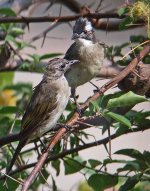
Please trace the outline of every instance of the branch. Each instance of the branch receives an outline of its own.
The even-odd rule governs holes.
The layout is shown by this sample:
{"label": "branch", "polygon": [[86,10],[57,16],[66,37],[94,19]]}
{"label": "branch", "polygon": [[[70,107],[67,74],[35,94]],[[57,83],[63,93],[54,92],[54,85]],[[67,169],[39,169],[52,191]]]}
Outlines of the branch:
{"label": "branch", "polygon": [[[148,45],[143,48],[143,49],[136,58],[134,58],[132,62],[117,76],[101,87],[99,92],[96,93],[89,99],[83,104],[82,103],[81,108],[84,112],[88,107],[91,100],[92,101],[96,100],[99,96],[103,95],[103,93],[116,84],[129,74],[129,73],[133,71],[133,70],[143,58],[145,56],[150,52],[150,43],[148,43]],[[50,150],[52,150],[57,143],[67,131],[66,128],[62,127],[52,138],[50,142],[45,151],[39,159],[31,173],[25,181],[22,187],[22,191],[26,191],[29,187],[33,181],[36,177],[39,172],[42,168],[48,156]],[[79,116],[79,115],[76,111],[75,113],[72,117],[67,123],[67,125],[72,125],[78,120]],[[114,135],[115,137],[117,136],[115,135]],[[110,141],[110,138],[109,139]]]}
{"label": "branch", "polygon": [[57,22],[64,22],[73,21],[77,19],[82,16],[89,18],[101,19],[102,18],[113,18],[122,19],[126,17],[127,16],[120,16],[116,13],[88,13],[86,14],[79,14],[72,16],[50,16],[34,17],[20,17],[22,16],[18,17],[1,17],[0,19],[0,23],[12,23],[10,22],[17,23],[31,23],[48,22],[53,22],[57,20],[59,21]]}
{"label": "branch", "polygon": [[[118,31],[119,29],[120,23],[121,23],[123,18],[126,18],[126,16],[120,16],[116,13],[88,13],[86,14],[79,14],[72,16],[50,16],[32,17],[11,17],[4,17],[0,18],[0,23],[12,23],[10,22],[17,23],[24,23],[28,25],[30,24],[28,23],[38,23],[43,22],[41,23],[48,22],[53,22],[58,19],[58,23],[63,23],[76,20],[78,18],[81,16],[84,16],[90,18],[101,19],[96,22],[92,21],[94,27],[97,29],[111,31]],[[138,21],[134,24],[136,25],[130,25],[126,30],[143,26],[146,24],[141,20]],[[107,19],[112,19],[115,18],[116,20],[109,20]],[[4,34],[3,35],[4,37]]]}
{"label": "branch", "polygon": [[[109,137],[107,137],[103,139],[98,140],[90,143],[84,144],[86,145],[81,145],[75,148],[63,151],[62,153],[56,154],[51,156],[45,160],[45,163],[49,163],[50,161],[57,160],[57,159],[65,157],[67,155],[77,152],[90,148],[100,145],[105,145],[109,142],[110,138],[112,140],[119,137],[123,135],[125,135],[129,133],[133,133],[142,131],[149,130],[150,128],[150,127],[146,127],[142,128],[138,128],[128,129],[122,134],[117,134],[119,135],[114,134]],[[35,162],[33,163],[27,164],[23,166],[18,169],[12,171],[9,175],[11,176],[24,170],[34,167],[37,163]],[[0,179],[1,180],[6,178],[5,174],[4,176],[1,176]]]}

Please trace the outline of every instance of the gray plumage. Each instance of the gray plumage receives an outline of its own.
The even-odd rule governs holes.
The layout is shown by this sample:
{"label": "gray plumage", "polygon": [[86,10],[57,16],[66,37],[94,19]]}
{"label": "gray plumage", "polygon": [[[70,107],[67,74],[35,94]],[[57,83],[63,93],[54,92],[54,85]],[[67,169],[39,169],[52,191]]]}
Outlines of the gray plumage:
{"label": "gray plumage", "polygon": [[10,174],[9,173],[17,158],[17,157],[24,145],[33,140],[40,137],[45,133],[51,129],[54,128],[58,120],[62,114],[68,102],[70,91],[69,93],[69,88],[68,83],[65,77],[64,78],[64,73],[71,68],[71,65],[78,62],[77,60],[68,61],[65,59],[56,58],[52,60],[48,63],[48,64],[42,80],[35,88],[33,94],[29,103],[23,116],[21,125],[22,129],[20,133],[21,138],[9,167],[7,170],[7,174]]}
{"label": "gray plumage", "polygon": [[72,39],[76,40],[75,41],[70,47],[67,51],[64,58],[68,60],[75,59],[79,60],[81,62],[77,65],[74,65],[71,69],[71,70],[66,72],[65,75],[68,81],[69,85],[73,88],[75,88],[89,81],[96,76],[99,72],[102,66],[104,58],[105,47],[104,44],[96,41],[93,29],[90,20],[89,22],[87,18],[80,17],[76,22],[74,27],[73,30],[73,34]]}

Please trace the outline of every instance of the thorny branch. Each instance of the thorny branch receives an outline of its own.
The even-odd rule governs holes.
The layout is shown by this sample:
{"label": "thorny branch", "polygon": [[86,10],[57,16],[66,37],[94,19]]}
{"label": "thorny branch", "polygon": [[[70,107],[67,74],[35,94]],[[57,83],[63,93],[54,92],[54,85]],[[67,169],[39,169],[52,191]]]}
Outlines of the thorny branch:
{"label": "thorny branch", "polygon": [[43,22],[41,23],[46,22],[55,22],[53,21],[58,20],[58,22],[66,22],[73,21],[77,19],[81,16],[83,16],[89,18],[101,19],[104,18],[114,18],[121,19],[126,17],[124,16],[120,16],[116,13],[89,13],[85,14],[79,14],[72,16],[49,16],[33,17],[22,17],[24,16],[20,17],[19,16],[17,17],[1,17],[0,19],[0,23],[12,23],[10,22],[17,23],[36,23]]}
{"label": "thorny branch", "polygon": [[[123,79],[125,77],[134,70],[134,69],[143,58],[145,56],[150,52],[150,43],[148,43],[148,45],[143,48],[143,49],[137,57],[133,59],[133,60],[119,75],[115,77],[107,83],[101,87],[99,92],[96,93],[83,104],[81,105],[81,109],[84,111],[88,108],[89,102],[92,101],[96,100],[99,96],[103,95],[103,93]],[[41,156],[35,166],[31,173],[25,181],[22,187],[22,191],[26,191],[29,187],[33,181],[36,177],[39,172],[42,168],[48,156],[50,149],[51,151],[54,147],[66,132],[67,131],[65,127],[64,129],[63,126],[52,138],[44,153]],[[79,117],[79,115],[76,111],[75,113],[72,117],[67,123],[67,125],[73,126],[71,125],[75,124]],[[114,136],[116,136],[115,134]]]}
{"label": "thorny branch", "polygon": [[[72,16],[50,16],[32,17],[25,17],[21,16],[15,17],[1,17],[0,19],[0,23],[12,23],[10,22],[17,23],[26,23],[27,25],[30,23],[38,23],[43,22],[41,23],[48,22],[55,22],[57,19],[58,23],[62,22],[66,22],[73,21],[77,19],[81,16],[88,17],[86,18],[102,19],[120,19],[116,21],[112,21],[112,25],[110,21],[109,22],[106,20],[107,21],[102,20],[99,22],[93,23],[93,24],[97,29],[110,30],[118,30],[119,25],[122,19],[126,17],[125,15],[121,16],[114,12],[114,13],[107,12],[105,13],[91,13],[79,14]],[[145,24],[142,22],[144,21],[140,20],[136,23],[140,25],[137,25],[131,26],[128,28],[137,27]],[[114,25],[115,27],[111,26]]]}
{"label": "thorny branch", "polygon": [[[125,135],[129,133],[133,133],[141,131],[144,131],[150,129],[150,127],[146,127],[142,128],[138,127],[139,128],[135,128],[131,130],[132,129],[127,129],[124,133],[119,135],[113,134],[109,137],[104,138],[90,143],[88,143],[84,145],[80,145],[77,147],[72,149],[66,150],[61,153],[56,154],[48,157],[45,161],[45,164],[51,162],[49,161],[57,160],[57,159],[65,157],[67,155],[77,152],[93,147],[100,145],[105,145],[109,142],[110,138],[112,140],[119,137],[120,136]],[[20,172],[27,169],[34,167],[37,163],[35,162],[33,163],[27,164],[23,166],[20,167],[20,168],[10,172],[10,176]],[[5,178],[5,176],[2,176],[1,175],[0,180]]]}

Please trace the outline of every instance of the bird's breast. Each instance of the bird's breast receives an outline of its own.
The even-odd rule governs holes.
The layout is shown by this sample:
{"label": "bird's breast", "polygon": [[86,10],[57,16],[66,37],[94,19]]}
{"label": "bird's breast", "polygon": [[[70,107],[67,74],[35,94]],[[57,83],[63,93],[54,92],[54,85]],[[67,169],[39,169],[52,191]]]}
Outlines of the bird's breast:
{"label": "bird's breast", "polygon": [[104,48],[99,43],[95,43],[95,44],[90,41],[88,42],[84,41],[81,43],[77,43],[75,53],[76,51],[76,56],[80,63],[78,64],[73,65],[70,71],[68,71],[66,75],[67,75],[68,82],[71,87],[76,87],[85,83],[89,81],[96,76],[99,72],[102,66],[104,58]]}
{"label": "bird's breast", "polygon": [[59,87],[57,93],[57,103],[55,109],[51,112],[46,114],[47,116],[46,115],[47,120],[42,124],[40,128],[37,129],[36,134],[35,136],[40,135],[40,136],[42,135],[51,129],[55,128],[55,126],[60,117],[65,109],[68,102],[70,93],[70,89],[68,85],[68,83],[65,77],[62,77],[59,81]]}

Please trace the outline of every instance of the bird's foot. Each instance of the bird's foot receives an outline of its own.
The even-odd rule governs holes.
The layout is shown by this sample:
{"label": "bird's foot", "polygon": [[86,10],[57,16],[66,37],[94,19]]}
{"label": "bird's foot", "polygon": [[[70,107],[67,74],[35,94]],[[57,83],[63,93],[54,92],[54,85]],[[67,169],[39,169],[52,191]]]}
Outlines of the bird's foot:
{"label": "bird's foot", "polygon": [[88,81],[97,89],[93,90],[94,93],[101,92],[99,87],[93,83],[94,82]]}
{"label": "bird's foot", "polygon": [[75,108],[76,111],[79,115],[80,118],[83,114],[84,113],[81,107],[77,102],[76,105],[76,110]]}
{"label": "bird's foot", "polygon": [[71,88],[71,98],[73,98],[76,108],[75,111],[79,114],[80,118],[83,114],[83,111],[77,101],[77,100],[79,96],[80,95],[76,95],[76,89],[75,88]]}
{"label": "bird's foot", "polygon": [[[42,153],[46,151],[47,147],[44,141],[39,138],[39,142],[41,143],[41,151]],[[38,153],[39,157],[40,155],[40,154],[38,150],[37,149]]]}
{"label": "bird's foot", "polygon": [[60,126],[60,128],[64,128],[68,131],[71,131],[72,129],[73,128],[69,125],[60,123],[57,123],[58,126]]}
{"label": "bird's foot", "polygon": [[46,148],[46,143],[45,145],[44,141],[39,138],[39,141],[44,148]]}

